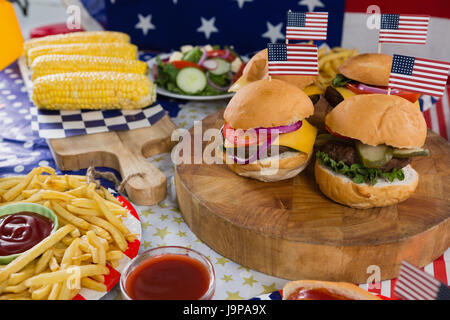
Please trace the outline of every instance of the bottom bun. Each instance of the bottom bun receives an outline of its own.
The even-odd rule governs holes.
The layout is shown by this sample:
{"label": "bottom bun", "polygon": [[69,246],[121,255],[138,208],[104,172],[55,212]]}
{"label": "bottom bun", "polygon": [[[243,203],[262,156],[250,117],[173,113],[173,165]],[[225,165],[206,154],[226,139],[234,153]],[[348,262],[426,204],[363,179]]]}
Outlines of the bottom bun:
{"label": "bottom bun", "polygon": [[362,209],[387,206],[395,204],[405,200],[413,194],[418,184],[419,174],[409,165],[402,169],[405,177],[403,181],[395,180],[394,182],[380,181],[374,185],[370,185],[366,183],[356,184],[349,178],[341,174],[334,172],[321,164],[316,160],[314,172],[316,181],[321,191],[329,198],[339,203],[355,208]]}
{"label": "bottom bun", "polygon": [[[342,296],[351,300],[380,300],[382,299],[372,294],[353,284],[342,282],[314,281],[316,280],[300,280],[288,282],[284,287],[283,290],[283,300],[288,300],[292,294],[296,294],[299,289],[324,289],[333,294],[336,294]],[[292,300],[297,300],[294,296]]]}
{"label": "bottom bun", "polygon": [[306,168],[310,161],[312,153],[308,154],[300,152],[285,152],[277,156],[265,158],[249,164],[241,164],[231,163],[232,159],[226,158],[226,153],[222,152],[224,161],[230,169],[238,175],[266,182],[273,182],[292,178],[297,175]]}

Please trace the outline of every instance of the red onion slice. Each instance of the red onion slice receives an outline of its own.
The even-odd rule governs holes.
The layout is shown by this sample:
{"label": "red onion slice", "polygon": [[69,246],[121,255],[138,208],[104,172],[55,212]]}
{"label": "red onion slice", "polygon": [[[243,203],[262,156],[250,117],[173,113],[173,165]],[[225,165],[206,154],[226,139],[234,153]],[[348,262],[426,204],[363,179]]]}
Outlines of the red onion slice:
{"label": "red onion slice", "polygon": [[[386,89],[370,86],[360,83],[359,83],[357,87],[359,90],[364,91],[369,93],[382,94],[388,94],[388,89]],[[396,89],[391,89],[391,94],[397,94],[401,91],[400,90]]]}
{"label": "red onion slice", "polygon": [[204,50],[203,49],[203,53],[200,59],[197,64],[201,66],[202,66],[202,65],[206,58],[207,54],[208,53]]}
{"label": "red onion slice", "polygon": [[215,70],[218,66],[218,65],[217,61],[211,60],[205,60],[202,65],[202,66],[208,70]]}
{"label": "red onion slice", "polygon": [[262,130],[267,130],[270,135],[273,131],[277,130],[279,135],[280,134],[287,133],[295,131],[301,128],[302,124],[302,122],[301,120],[293,124],[283,126],[264,128],[265,127],[260,127],[255,129],[257,133]]}
{"label": "red onion slice", "polygon": [[227,59],[230,57],[230,50],[229,49],[225,49],[225,54],[221,57],[226,60]]}
{"label": "red onion slice", "polygon": [[222,87],[215,84],[210,78],[210,73],[208,72],[206,72],[206,76],[208,84],[213,88],[219,91],[226,91],[228,90],[230,86],[228,86]]}

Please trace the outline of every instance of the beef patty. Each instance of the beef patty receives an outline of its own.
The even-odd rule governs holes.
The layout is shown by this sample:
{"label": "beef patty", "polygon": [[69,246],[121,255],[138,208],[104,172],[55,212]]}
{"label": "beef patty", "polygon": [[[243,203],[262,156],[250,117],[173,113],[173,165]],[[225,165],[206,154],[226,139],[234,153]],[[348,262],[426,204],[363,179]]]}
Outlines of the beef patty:
{"label": "beef patty", "polygon": [[[319,150],[327,154],[331,158],[337,162],[342,160],[346,165],[350,166],[353,164],[360,164],[361,162],[360,158],[354,145],[340,142],[336,141],[330,141],[324,145],[319,148]],[[380,169],[384,172],[390,172],[393,168],[400,169],[406,166],[411,162],[410,158],[401,159],[399,158],[393,158]]]}

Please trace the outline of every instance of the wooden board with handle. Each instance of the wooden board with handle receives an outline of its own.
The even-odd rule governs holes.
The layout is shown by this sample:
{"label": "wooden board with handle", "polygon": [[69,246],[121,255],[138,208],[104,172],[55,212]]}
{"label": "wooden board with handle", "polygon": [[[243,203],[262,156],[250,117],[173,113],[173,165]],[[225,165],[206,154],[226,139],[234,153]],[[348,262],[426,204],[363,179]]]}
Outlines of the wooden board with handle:
{"label": "wooden board with handle", "polygon": [[[287,279],[311,279],[365,283],[374,270],[379,271],[380,281],[397,277],[401,261],[406,260],[415,265],[422,267],[440,256],[450,246],[450,144],[429,130],[426,145],[432,156],[414,159],[412,165],[420,175],[419,184],[415,192],[408,200],[393,206],[363,210],[353,209],[336,203],[326,198],[319,190],[314,180],[312,165],[296,177],[281,182],[267,183],[238,176],[222,164],[181,164],[175,167],[175,179],[178,202],[185,220],[195,234],[210,247],[231,260],[261,272]],[[221,110],[203,120],[203,129],[219,128],[223,123]]]}
{"label": "wooden board with handle", "polygon": [[166,176],[146,158],[157,154],[170,151],[173,145],[171,134],[176,127],[167,114],[163,118],[150,127],[125,131],[109,132],[75,136],[58,139],[49,139],[49,145],[53,153],[55,161],[61,170],[77,170],[93,166],[99,166],[111,168],[117,170],[123,178],[136,173],[143,173],[143,177],[135,176],[128,180],[125,189],[132,202],[138,205],[153,205],[163,200],[166,195]]}

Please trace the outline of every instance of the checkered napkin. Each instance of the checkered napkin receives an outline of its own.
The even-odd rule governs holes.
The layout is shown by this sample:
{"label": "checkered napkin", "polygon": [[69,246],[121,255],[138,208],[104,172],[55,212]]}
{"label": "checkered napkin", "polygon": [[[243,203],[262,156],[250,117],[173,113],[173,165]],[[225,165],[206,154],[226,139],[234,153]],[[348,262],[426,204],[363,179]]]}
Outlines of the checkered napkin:
{"label": "checkered napkin", "polygon": [[46,139],[64,138],[66,137],[104,132],[128,130],[149,127],[154,124],[164,116],[165,112],[160,104],[156,104],[140,110],[76,110],[72,111],[66,110],[42,110],[32,106],[30,111],[32,116],[31,123],[32,129],[39,132],[39,136]]}

